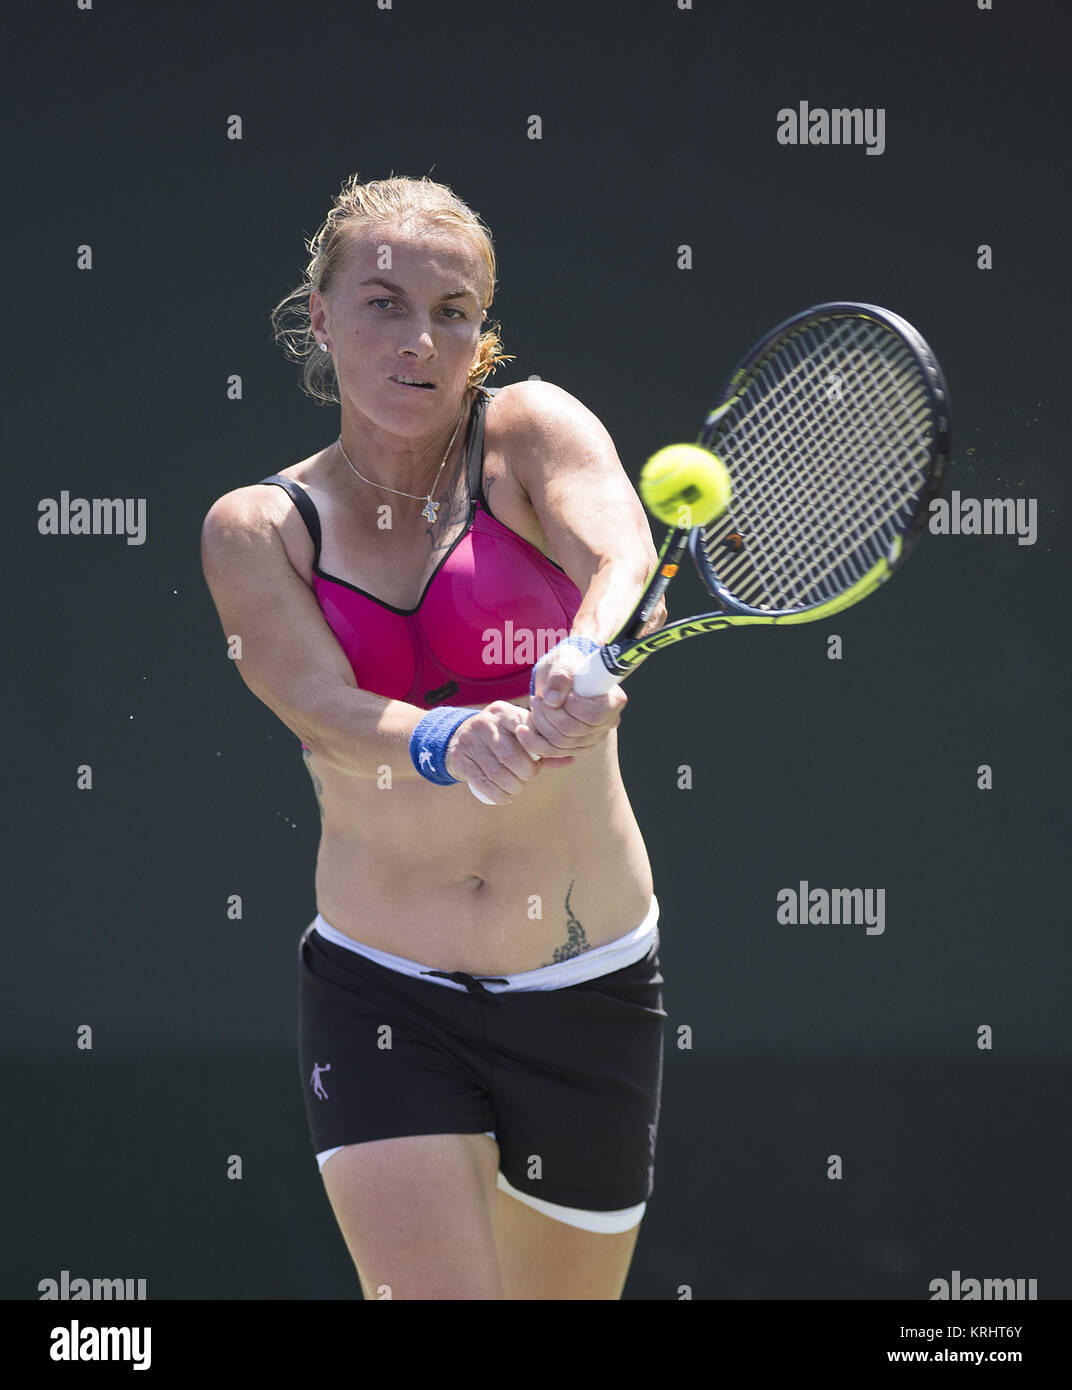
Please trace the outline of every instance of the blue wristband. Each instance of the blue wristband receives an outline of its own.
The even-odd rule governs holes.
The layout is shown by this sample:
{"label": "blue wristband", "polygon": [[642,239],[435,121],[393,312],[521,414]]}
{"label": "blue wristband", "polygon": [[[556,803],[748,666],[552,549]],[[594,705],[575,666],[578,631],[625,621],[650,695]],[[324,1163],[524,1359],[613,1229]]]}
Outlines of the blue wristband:
{"label": "blue wristband", "polygon": [[463,722],[481,711],[476,709],[452,706],[438,706],[429,711],[419,722],[412,733],[409,746],[410,756],[417,771],[430,782],[441,786],[454,785],[458,780],[448,773],[445,764],[447,746],[456,728]]}
{"label": "blue wristband", "polygon": [[[547,652],[542,660],[564,647],[570,646],[578,648],[586,654],[600,649],[601,643],[589,637],[588,636],[569,636]],[[530,682],[530,696],[534,694],[535,682],[535,666]]]}

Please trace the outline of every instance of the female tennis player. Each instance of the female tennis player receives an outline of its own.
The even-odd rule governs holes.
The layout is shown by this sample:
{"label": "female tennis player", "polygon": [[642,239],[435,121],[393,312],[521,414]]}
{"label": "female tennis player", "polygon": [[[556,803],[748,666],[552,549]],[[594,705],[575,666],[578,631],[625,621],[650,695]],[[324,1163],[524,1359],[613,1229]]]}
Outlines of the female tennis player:
{"label": "female tennis player", "polygon": [[323,818],[315,881],[317,916],[300,937],[299,1050],[304,1101],[323,1182],[367,1299],[620,1299],[652,1182],[664,1052],[656,903],[649,860],[619,772],[615,731],[627,699],[620,689],[587,700],[571,691],[572,674],[587,651],[610,638],[629,615],[657,558],[649,526],[605,428],[572,394],[539,380],[485,388],[502,344],[486,320],[497,278],[493,243],[483,222],[443,184],[400,177],[364,184],[350,178],[312,242],[306,278],[272,313],[278,339],[302,365],[305,390],[340,407],[338,438],[283,471],[223,495],[204,518],[202,563],[225,633],[242,637],[242,679],[300,740]]}

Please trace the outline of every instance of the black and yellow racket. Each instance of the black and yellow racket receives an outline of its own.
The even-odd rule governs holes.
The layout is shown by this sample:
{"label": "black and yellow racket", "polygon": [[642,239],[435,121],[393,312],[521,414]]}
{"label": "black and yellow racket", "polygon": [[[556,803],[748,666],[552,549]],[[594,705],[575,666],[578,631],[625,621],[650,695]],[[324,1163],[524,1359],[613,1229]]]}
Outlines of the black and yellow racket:
{"label": "black and yellow racket", "polygon": [[[686,486],[680,504],[684,509],[663,543],[655,569],[634,612],[611,642],[591,654],[572,682],[578,695],[601,694],[629,675],[653,653],[687,638],[738,626],[796,624],[819,621],[865,599],[902,564],[926,528],[930,501],[939,493],[949,450],[948,394],[941,368],[925,340],[908,322],[883,307],[840,301],[810,308],[781,323],[754,346],[729,378],[696,443],[718,457],[729,474],[729,505],[705,525],[691,525]],[[678,568],[687,547],[718,609],[671,623],[643,638],[639,635]]]}
{"label": "black and yellow racket", "polygon": [[[779,324],[753,347],[730,377],[694,446],[671,446],[648,462],[655,465],[666,454],[685,456],[680,491],[675,495],[672,478],[658,477],[662,517],[675,517],[639,603],[613,640],[590,654],[574,676],[573,689],[582,696],[600,695],[630,675],[650,655],[685,639],[738,626],[801,624],[821,620],[862,601],[899,569],[926,528],[930,501],[939,494],[949,451],[948,391],[939,363],[923,337],[906,321],[883,307],[838,301],[815,306]],[[669,623],[647,636],[640,635],[659,599],[679,569],[687,546],[717,609]],[[691,524],[719,488],[726,494],[702,525]],[[707,470],[708,498],[694,483]]]}

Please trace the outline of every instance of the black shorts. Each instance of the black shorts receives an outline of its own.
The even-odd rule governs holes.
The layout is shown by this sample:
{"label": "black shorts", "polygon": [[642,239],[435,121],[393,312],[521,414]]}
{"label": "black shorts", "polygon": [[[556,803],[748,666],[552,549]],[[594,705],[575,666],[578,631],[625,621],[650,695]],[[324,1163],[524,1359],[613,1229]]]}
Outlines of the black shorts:
{"label": "black shorts", "polygon": [[624,1230],[638,1223],[653,1189],[654,1157],[661,1096],[664,1020],[656,937],[644,959],[593,979],[555,989],[488,992],[480,987],[454,988],[399,972],[332,942],[310,926],[299,943],[299,1055],[303,1093],[315,1153],[388,1137],[449,1133],[492,1133],[500,1148],[499,1187],[555,1218],[592,1230]]}

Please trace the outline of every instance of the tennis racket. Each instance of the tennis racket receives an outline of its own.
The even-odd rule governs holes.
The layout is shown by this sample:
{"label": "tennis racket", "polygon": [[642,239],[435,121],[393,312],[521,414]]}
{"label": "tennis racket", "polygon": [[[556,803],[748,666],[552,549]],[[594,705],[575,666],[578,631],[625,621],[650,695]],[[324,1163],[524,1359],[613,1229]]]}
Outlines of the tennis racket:
{"label": "tennis racket", "polygon": [[[930,501],[939,493],[949,451],[948,393],[940,365],[925,340],[908,322],[881,306],[837,301],[812,307],[784,321],[763,337],[738,364],[709,413],[696,443],[720,456],[729,473],[733,495],[726,511],[706,526],[670,529],[641,600],[613,640],[590,655],[574,677],[573,689],[582,696],[600,695],[627,677],[652,654],[686,639],[737,626],[798,624],[818,621],[855,605],[886,581],[903,563],[925,530]],[[645,637],[639,635],[680,566],[687,547],[716,608],[672,623]]]}

